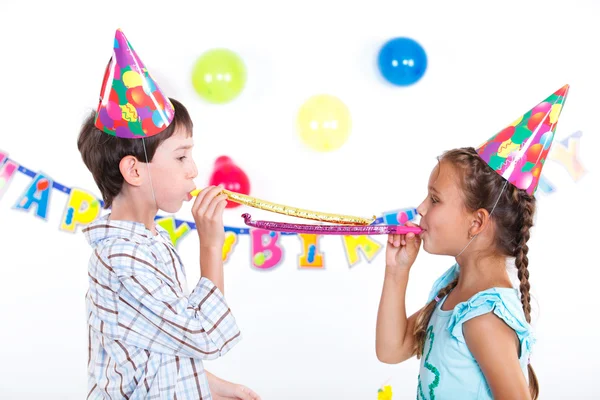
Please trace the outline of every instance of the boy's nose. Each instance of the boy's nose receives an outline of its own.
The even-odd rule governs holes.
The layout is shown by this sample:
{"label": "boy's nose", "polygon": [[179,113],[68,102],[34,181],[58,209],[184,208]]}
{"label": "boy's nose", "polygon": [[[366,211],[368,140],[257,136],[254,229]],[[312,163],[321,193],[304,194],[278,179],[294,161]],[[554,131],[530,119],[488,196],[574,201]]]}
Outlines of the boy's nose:
{"label": "boy's nose", "polygon": [[194,179],[197,177],[198,173],[198,171],[195,162],[192,162],[192,166],[188,174],[188,178],[190,179]]}

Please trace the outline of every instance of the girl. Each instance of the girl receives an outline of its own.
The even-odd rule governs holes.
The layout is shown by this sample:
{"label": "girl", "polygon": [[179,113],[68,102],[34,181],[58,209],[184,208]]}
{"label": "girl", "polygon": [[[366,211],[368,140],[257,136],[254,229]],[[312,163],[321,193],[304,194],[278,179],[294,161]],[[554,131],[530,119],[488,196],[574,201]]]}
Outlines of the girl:
{"label": "girl", "polygon": [[[429,179],[427,197],[418,207],[422,232],[418,235],[390,235],[387,242],[385,279],[377,318],[376,351],[379,360],[386,363],[399,363],[415,355],[421,360],[416,399],[440,399],[455,398],[536,399],[539,391],[537,380],[529,361],[533,340],[530,322],[530,291],[527,251],[535,208],[535,191],[544,161],[549,151],[557,120],[568,91],[567,84],[479,148],[462,148],[449,151],[441,156]],[[407,318],[405,306],[405,294],[410,270],[420,249],[421,242],[428,253],[455,256],[456,264],[434,283],[427,305]],[[513,257],[519,280],[519,289],[513,288],[506,269],[507,257]]]}

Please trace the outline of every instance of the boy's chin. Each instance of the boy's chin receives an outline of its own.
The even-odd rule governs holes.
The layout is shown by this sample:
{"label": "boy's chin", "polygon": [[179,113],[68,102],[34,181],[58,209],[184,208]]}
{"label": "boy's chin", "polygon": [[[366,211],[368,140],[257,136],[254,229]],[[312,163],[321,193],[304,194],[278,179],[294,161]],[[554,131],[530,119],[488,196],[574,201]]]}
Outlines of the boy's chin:
{"label": "boy's chin", "polygon": [[161,210],[166,213],[173,214],[179,211],[182,207],[183,202],[179,202],[178,204],[174,204],[164,205],[160,207],[160,211]]}

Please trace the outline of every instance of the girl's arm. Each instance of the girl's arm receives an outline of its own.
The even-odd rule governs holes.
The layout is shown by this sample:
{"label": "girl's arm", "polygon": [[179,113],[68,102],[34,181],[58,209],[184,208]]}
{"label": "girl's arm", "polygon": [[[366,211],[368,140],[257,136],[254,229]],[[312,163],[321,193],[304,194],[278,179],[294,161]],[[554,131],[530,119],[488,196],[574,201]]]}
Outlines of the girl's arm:
{"label": "girl's arm", "polygon": [[415,342],[413,333],[416,319],[420,310],[407,318],[405,303],[405,296],[408,279],[408,270],[406,273],[401,275],[391,275],[386,272],[383,289],[378,311],[376,333],[376,350],[377,358],[382,362],[390,364],[395,364],[400,363],[410,358],[414,355],[414,346]]}
{"label": "girl's arm", "polygon": [[494,399],[500,400],[507,399],[531,399],[527,382],[519,363],[519,341],[514,331],[493,313],[487,313],[464,322],[463,332],[467,346],[475,358],[481,369],[491,390]]}
{"label": "girl's arm", "polygon": [[[410,232],[408,235],[389,235],[386,250],[386,266],[384,283],[378,313],[376,329],[376,353],[379,360],[386,363],[399,363],[411,357],[414,353],[414,328],[417,316],[420,311],[407,318],[405,303],[405,297],[410,269],[414,262],[419,251],[421,239]],[[414,225],[407,222],[409,226]]]}

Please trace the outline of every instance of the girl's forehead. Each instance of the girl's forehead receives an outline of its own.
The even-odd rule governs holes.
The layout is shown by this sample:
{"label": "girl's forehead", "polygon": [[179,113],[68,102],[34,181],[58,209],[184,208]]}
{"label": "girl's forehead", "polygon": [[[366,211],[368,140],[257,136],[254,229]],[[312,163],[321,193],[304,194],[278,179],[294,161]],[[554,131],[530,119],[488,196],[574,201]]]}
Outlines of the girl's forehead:
{"label": "girl's forehead", "polygon": [[449,189],[457,186],[458,180],[458,173],[455,167],[451,164],[442,160],[432,171],[429,182],[429,186],[435,186],[437,190]]}

